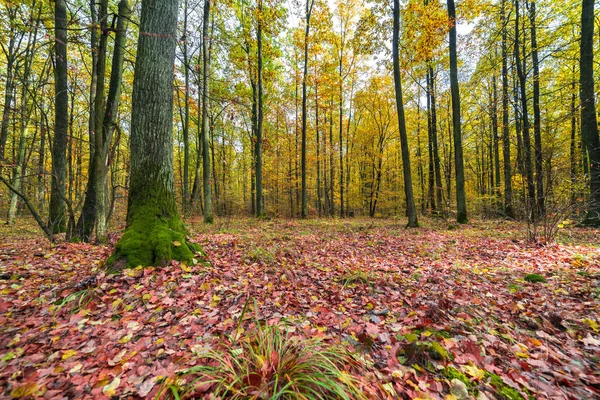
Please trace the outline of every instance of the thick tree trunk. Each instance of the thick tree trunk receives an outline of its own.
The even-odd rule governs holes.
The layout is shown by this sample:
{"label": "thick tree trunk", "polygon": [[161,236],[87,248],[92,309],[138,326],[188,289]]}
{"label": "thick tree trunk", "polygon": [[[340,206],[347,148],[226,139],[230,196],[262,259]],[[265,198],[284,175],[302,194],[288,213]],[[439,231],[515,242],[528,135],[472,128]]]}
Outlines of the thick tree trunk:
{"label": "thick tree trunk", "polygon": [[56,0],[55,5],[55,53],[56,57],[55,64],[55,129],[52,151],[52,181],[48,224],[52,233],[57,233],[66,231],[65,203],[66,187],[66,148],[68,129],[68,93],[67,60],[67,15],[66,0]]}
{"label": "thick tree trunk", "polygon": [[459,91],[456,44],[456,17],[454,0],[447,0],[448,14],[452,24],[449,34],[450,72],[450,77],[452,104],[452,112],[455,155],[456,185],[457,213],[457,223],[467,223],[467,213],[465,187],[464,168],[461,127],[460,96]]}
{"label": "thick tree trunk", "polygon": [[580,84],[582,140],[589,159],[590,193],[589,202],[584,224],[594,226],[600,226],[600,140],[598,130],[595,103],[595,98],[593,66],[594,0],[583,0],[582,4],[580,60]]}
{"label": "thick tree trunk", "polygon": [[394,0],[393,43],[393,69],[395,94],[400,136],[403,167],[404,188],[406,203],[406,211],[408,219],[408,227],[417,227],[418,223],[416,209],[414,200],[410,162],[410,156],[408,144],[408,138],[406,129],[402,93],[399,59],[399,36],[400,14],[400,7],[399,0]]}
{"label": "thick tree trunk", "polygon": [[131,167],[126,229],[116,246],[114,254],[108,259],[107,265],[111,271],[142,265],[167,266],[171,260],[191,262],[198,247],[187,241],[185,228],[178,215],[175,195],[173,159],[173,91],[175,51],[177,39],[178,0],[143,0],[140,22],[140,29],[133,87],[130,149],[131,157]]}

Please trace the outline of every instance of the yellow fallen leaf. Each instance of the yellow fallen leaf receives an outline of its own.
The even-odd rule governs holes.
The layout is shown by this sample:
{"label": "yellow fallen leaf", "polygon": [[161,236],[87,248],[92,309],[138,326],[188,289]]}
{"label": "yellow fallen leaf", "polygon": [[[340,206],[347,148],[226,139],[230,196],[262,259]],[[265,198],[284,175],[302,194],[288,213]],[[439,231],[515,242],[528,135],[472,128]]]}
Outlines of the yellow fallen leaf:
{"label": "yellow fallen leaf", "polygon": [[180,245],[182,244],[178,241],[173,241],[173,245],[176,247],[182,246]]}
{"label": "yellow fallen leaf", "polygon": [[71,357],[77,354],[77,351],[73,350],[68,350],[62,355],[62,359],[65,360],[66,360]]}
{"label": "yellow fallen leaf", "polygon": [[515,352],[515,356],[520,357],[518,358],[528,359],[530,357],[527,353],[521,352]]}
{"label": "yellow fallen leaf", "polygon": [[118,343],[123,344],[127,343],[132,339],[132,335],[131,333],[124,336],[118,340]]}
{"label": "yellow fallen leaf", "polygon": [[483,379],[485,376],[485,371],[475,366],[466,365],[462,367],[462,368],[466,374],[478,380]]}
{"label": "yellow fallen leaf", "polygon": [[106,385],[103,389],[103,393],[109,397],[115,396],[116,394],[115,390],[119,387],[120,383],[120,379],[119,377],[115,377],[111,383]]}

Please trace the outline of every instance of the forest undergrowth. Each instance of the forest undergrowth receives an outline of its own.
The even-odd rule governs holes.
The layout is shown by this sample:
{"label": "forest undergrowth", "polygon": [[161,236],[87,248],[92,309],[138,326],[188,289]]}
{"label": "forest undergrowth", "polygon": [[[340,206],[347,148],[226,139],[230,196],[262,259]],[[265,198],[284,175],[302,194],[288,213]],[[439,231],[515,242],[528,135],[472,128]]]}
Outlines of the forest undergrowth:
{"label": "forest undergrowth", "polygon": [[[584,399],[600,397],[600,231],[573,227],[559,231],[556,243],[543,245],[526,241],[527,226],[507,221],[486,221],[451,227],[440,220],[425,220],[420,229],[405,229],[399,220],[362,219],[266,220],[222,218],[212,226],[188,220],[192,240],[201,245],[208,255],[189,265],[174,262],[166,268],[136,268],[119,275],[106,275],[102,267],[119,235],[110,233],[107,247],[63,242],[51,247],[27,221],[16,227],[0,226],[0,398],[111,398],[150,398],[180,393],[207,398],[215,386],[209,383],[192,385],[192,377],[179,372],[207,363],[207,351],[235,354],[244,338],[267,325],[279,327],[290,340],[318,338],[320,347],[342,348],[352,362],[338,366],[368,398]],[[250,377],[245,384],[263,387]]]}

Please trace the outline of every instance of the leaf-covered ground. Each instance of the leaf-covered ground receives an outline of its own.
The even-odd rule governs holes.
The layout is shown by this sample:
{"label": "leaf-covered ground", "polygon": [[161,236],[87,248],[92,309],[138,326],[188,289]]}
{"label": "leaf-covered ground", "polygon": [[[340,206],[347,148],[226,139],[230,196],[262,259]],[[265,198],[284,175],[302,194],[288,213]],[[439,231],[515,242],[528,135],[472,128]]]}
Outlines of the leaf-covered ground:
{"label": "leaf-covered ground", "polygon": [[[212,228],[192,223],[193,238],[205,248],[210,264],[201,259],[194,265],[174,265],[164,269],[147,268],[107,277],[100,266],[112,249],[84,244],[60,244],[52,249],[36,232],[1,227],[0,239],[0,397],[97,398],[116,396],[134,398],[155,396],[165,379],[171,379],[178,370],[203,362],[199,355],[208,348],[216,348],[220,338],[235,331],[245,303],[251,305],[242,324],[248,331],[256,320],[285,323],[294,335],[324,337],[327,342],[348,347],[365,366],[354,374],[376,398],[461,398],[461,385],[473,397],[493,399],[543,398],[560,399],[587,399],[600,397],[600,233],[596,230],[575,229],[561,232],[560,244],[545,246],[526,243],[523,227],[508,222],[476,223],[452,231],[443,226],[406,230],[396,221],[358,219],[345,221],[333,220],[287,221],[224,220]],[[527,282],[527,274],[540,274],[546,282]]]}

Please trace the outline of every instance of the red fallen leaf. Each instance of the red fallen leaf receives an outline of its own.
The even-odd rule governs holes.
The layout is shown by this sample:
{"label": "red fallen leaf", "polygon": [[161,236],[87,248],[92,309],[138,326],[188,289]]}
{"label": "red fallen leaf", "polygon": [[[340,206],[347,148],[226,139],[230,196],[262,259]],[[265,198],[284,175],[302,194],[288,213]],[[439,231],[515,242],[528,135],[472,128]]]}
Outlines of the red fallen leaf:
{"label": "red fallen leaf", "polygon": [[379,334],[380,330],[378,326],[374,324],[370,323],[367,323],[365,330],[370,336],[375,337]]}

